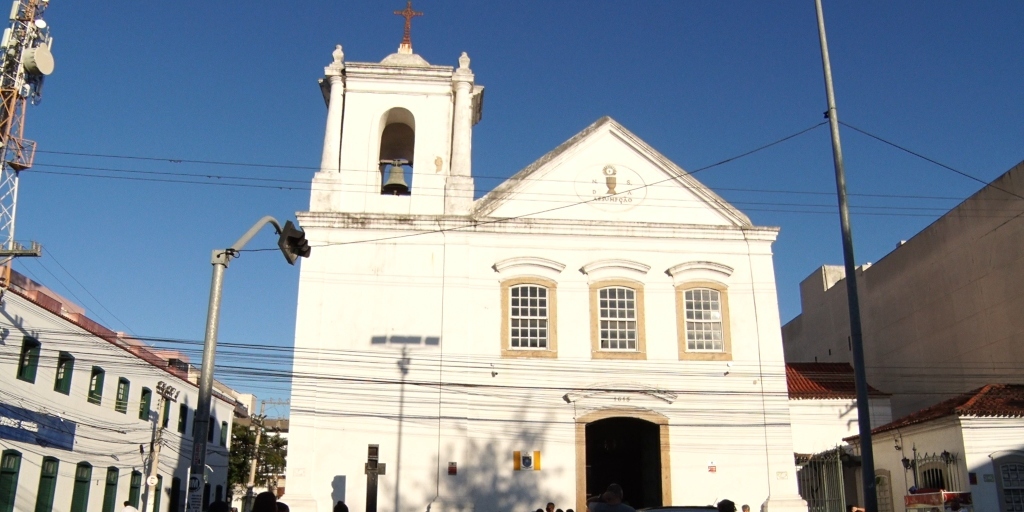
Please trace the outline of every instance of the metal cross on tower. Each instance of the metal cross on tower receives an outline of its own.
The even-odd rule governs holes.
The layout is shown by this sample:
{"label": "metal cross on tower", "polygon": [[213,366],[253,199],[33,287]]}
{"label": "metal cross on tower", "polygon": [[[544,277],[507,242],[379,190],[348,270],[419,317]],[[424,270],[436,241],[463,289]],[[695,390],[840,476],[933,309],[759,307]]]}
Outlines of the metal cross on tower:
{"label": "metal cross on tower", "polygon": [[15,242],[15,225],[17,205],[19,172],[32,167],[36,145],[34,141],[23,138],[25,119],[25,112],[28,102],[37,103],[40,98],[44,77],[53,71],[54,63],[50,50],[52,42],[47,23],[42,19],[42,14],[49,4],[49,0],[15,0],[12,7],[9,27],[5,29],[0,44],[0,143],[0,231],[0,265],[4,265],[1,286],[6,287],[9,281],[10,262],[16,256],[41,256],[41,247],[34,241],[29,249]]}
{"label": "metal cross on tower", "polygon": [[412,53],[411,36],[411,21],[413,17],[419,16],[423,16],[423,12],[413,10],[411,6],[412,0],[407,0],[407,7],[403,10],[398,10],[394,11],[395,15],[403,16],[405,19],[403,39],[399,48],[399,53]]}

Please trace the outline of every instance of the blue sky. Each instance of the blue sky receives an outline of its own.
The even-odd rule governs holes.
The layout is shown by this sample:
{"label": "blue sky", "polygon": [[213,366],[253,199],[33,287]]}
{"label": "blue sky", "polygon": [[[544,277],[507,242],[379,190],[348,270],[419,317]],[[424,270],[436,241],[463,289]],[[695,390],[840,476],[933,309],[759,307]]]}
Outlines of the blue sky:
{"label": "blue sky", "polygon": [[[347,61],[378,61],[397,49],[403,21],[390,13],[405,2],[135,1],[79,2],[53,0],[46,16],[55,39],[56,72],[47,79],[42,103],[30,109],[25,136],[40,143],[35,169],[22,174],[17,238],[42,242],[46,256],[38,261],[18,261],[16,267],[89,308],[92,317],[113,328],[143,336],[202,340],[209,286],[211,249],[228,245],[265,213],[286,220],[308,206],[308,191],[251,187],[257,185],[306,186],[319,162],[326,112],[316,82],[335,44],[344,44]],[[478,82],[487,87],[483,119],[474,129],[473,168],[481,194],[605,114],[611,116],[684,168],[697,169],[821,122],[825,101],[813,1],[492,2],[422,0],[413,6],[427,14],[413,21],[413,48],[431,63],[455,65],[460,52],[468,51]],[[1024,116],[1024,3],[1018,1],[826,2],[825,7],[840,119],[989,181],[1024,159],[1020,121]],[[798,282],[822,263],[842,263],[831,157],[827,128],[821,127],[799,138],[696,176],[759,223],[783,228],[775,246],[777,283],[783,322],[799,313]],[[850,193],[901,197],[852,196],[853,224],[858,262],[876,261],[981,185],[846,129],[842,130]],[[221,329],[221,342],[275,344],[287,351],[292,344],[298,272],[276,252],[246,253],[228,269]],[[227,381],[268,398],[288,395],[285,384],[250,382],[236,375]],[[293,180],[297,183],[240,181],[147,174],[138,171]],[[142,181],[138,178],[243,183],[248,187]],[[164,158],[158,161],[62,155],[44,151]],[[270,167],[197,165],[170,159],[251,163]],[[249,247],[271,247],[276,240],[269,229]],[[237,365],[268,363],[234,356],[217,361]],[[117,176],[132,180],[76,176],[69,174]]]}

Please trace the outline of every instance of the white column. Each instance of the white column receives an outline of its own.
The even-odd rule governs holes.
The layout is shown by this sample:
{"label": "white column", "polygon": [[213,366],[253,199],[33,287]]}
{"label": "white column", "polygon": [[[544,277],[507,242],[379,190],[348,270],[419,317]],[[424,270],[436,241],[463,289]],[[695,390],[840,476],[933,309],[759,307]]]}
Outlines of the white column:
{"label": "white column", "polygon": [[467,81],[460,80],[457,76],[454,86],[455,92],[451,170],[452,176],[471,176],[472,121],[471,93],[473,86],[472,77]]}
{"label": "white column", "polygon": [[325,68],[325,79],[329,88],[328,97],[328,111],[320,170],[314,177],[310,200],[310,211],[332,211],[337,209],[340,196],[336,193],[341,185],[340,160],[345,93],[344,74],[344,53],[340,44],[332,53],[333,62]]}
{"label": "white column", "polygon": [[336,45],[336,49],[332,52],[333,62],[325,68],[325,77],[329,82],[329,91],[328,112],[320,172],[338,172],[340,168],[340,153],[342,130],[342,124],[344,108],[344,53],[341,45]]}
{"label": "white column", "polygon": [[463,52],[459,60],[460,65],[453,75],[454,103],[451,163],[451,172],[446,184],[446,213],[455,214],[468,214],[472,206],[474,190],[471,168],[472,136],[473,115],[472,94],[474,86],[474,76],[469,67],[470,58]]}
{"label": "white column", "polygon": [[344,108],[344,85],[342,76],[339,74],[327,77],[330,83],[329,103],[321,165],[321,172],[339,172],[340,154],[342,130],[342,116]]}

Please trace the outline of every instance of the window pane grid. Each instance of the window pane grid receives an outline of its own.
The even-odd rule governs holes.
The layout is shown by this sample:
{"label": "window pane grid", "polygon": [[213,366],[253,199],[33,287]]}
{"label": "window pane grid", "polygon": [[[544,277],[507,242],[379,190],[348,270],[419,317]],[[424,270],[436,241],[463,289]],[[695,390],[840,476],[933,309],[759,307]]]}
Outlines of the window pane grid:
{"label": "window pane grid", "polygon": [[684,291],[684,306],[687,346],[688,351],[705,351],[720,352],[724,351],[724,341],[721,304],[721,295],[719,291],[708,289],[693,289]]}
{"label": "window pane grid", "polygon": [[1001,465],[1000,470],[1003,490],[1004,510],[1009,511],[1024,511],[1024,464],[1009,463]]}
{"label": "window pane grid", "polygon": [[637,343],[636,298],[634,289],[620,287],[611,287],[599,289],[599,333],[600,349],[605,350],[616,350],[637,351]]}
{"label": "window pane grid", "polygon": [[546,349],[548,345],[548,289],[542,286],[532,285],[519,285],[510,288],[509,316],[510,326],[510,346],[514,349]]}

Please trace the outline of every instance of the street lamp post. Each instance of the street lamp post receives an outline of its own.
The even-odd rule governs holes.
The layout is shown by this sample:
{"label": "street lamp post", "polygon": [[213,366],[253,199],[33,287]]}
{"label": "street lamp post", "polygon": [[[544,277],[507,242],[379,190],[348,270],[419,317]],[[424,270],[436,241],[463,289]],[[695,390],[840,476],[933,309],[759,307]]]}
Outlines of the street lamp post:
{"label": "street lamp post", "polygon": [[242,248],[267,224],[272,224],[280,237],[278,244],[287,261],[292,264],[300,257],[308,257],[311,251],[303,231],[296,228],[290,220],[282,227],[272,216],[265,216],[258,221],[229,248],[213,250],[211,261],[213,269],[199,387],[199,395],[193,431],[193,450],[188,488],[187,511],[192,512],[201,512],[203,488],[206,461],[207,441],[211,410],[213,376],[224,272],[231,259],[237,256]]}

